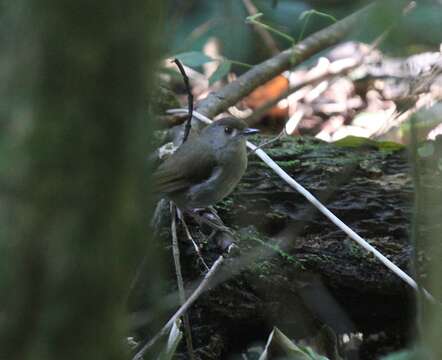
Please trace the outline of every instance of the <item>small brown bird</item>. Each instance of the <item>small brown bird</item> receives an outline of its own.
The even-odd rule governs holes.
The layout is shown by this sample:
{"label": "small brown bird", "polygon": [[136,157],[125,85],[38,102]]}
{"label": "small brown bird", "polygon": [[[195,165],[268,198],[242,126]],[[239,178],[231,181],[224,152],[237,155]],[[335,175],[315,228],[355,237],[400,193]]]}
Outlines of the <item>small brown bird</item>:
{"label": "small brown bird", "polygon": [[214,122],[202,130],[199,136],[194,136],[180,146],[178,150],[161,164],[153,176],[156,191],[173,201],[181,210],[207,207],[213,205],[231,193],[245,172],[247,164],[246,136],[257,133],[256,129],[247,128],[246,123],[236,118],[228,117]]}

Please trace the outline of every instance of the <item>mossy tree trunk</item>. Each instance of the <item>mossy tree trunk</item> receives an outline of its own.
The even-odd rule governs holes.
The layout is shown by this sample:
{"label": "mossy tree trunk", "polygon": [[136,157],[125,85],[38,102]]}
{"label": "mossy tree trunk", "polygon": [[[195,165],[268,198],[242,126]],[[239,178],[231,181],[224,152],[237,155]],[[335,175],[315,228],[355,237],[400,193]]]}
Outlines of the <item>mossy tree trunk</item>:
{"label": "mossy tree trunk", "polygon": [[[157,30],[164,2],[148,1],[24,0],[2,4],[2,45],[4,53],[1,65],[2,121],[0,172],[1,191],[0,220],[1,235],[0,240],[0,359],[121,359],[124,355],[124,327],[125,301],[130,283],[142,255],[149,252],[148,211],[148,172],[145,159],[148,153],[149,123],[147,104],[155,60],[159,58]],[[149,261],[150,266],[155,267],[156,261]]]}
{"label": "mossy tree trunk", "polygon": [[[442,139],[439,135],[434,142],[427,142],[423,144],[416,144],[416,124],[413,118],[412,127],[414,141],[412,151],[412,158],[415,192],[413,233],[416,244],[416,271],[423,279],[420,284],[431,293],[436,300],[435,304],[427,300],[421,295],[419,310],[420,331],[419,336],[425,353],[431,358],[438,359],[442,357],[442,345],[440,339],[440,331],[442,327],[442,309],[441,305],[442,293],[442,267],[441,262],[442,250],[441,235],[442,225],[441,221],[442,215],[442,159]],[[426,266],[419,266],[424,259]]]}

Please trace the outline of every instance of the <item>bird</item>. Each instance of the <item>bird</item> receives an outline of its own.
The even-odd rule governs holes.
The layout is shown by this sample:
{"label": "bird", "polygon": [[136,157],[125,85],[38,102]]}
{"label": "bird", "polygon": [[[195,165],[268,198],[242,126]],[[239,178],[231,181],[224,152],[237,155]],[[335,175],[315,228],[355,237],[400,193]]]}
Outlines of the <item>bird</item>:
{"label": "bird", "polygon": [[204,128],[199,135],[192,136],[185,142],[168,158],[160,165],[153,175],[153,185],[156,192],[161,196],[173,201],[179,209],[186,210],[208,208],[220,201],[231,193],[241,179],[247,168],[247,160],[246,137],[259,132],[259,130],[247,127],[246,123],[238,118],[226,117],[213,122]]}

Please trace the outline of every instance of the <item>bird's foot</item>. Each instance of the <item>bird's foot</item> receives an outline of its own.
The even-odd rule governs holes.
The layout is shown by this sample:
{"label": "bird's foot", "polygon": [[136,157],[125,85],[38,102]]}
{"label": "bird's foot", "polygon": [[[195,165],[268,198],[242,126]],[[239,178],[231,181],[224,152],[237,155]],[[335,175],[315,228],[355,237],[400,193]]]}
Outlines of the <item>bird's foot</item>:
{"label": "bird's foot", "polygon": [[226,232],[233,235],[232,231],[226,226],[224,224],[222,220],[219,216],[216,210],[212,206],[207,208],[197,208],[193,209],[188,212],[189,216],[193,218],[200,226],[205,225],[216,231]]}
{"label": "bird's foot", "polygon": [[208,237],[208,241],[213,239],[218,245],[221,250],[231,255],[237,254],[239,250],[238,246],[235,244],[236,240],[235,241],[234,235],[231,229],[225,225],[215,209],[212,207],[207,208],[202,208],[192,209],[186,213],[197,223],[201,226],[205,225],[212,230]]}
{"label": "bird's foot", "polygon": [[195,241],[193,238],[185,220],[182,212],[177,207],[177,214],[180,221],[183,226],[184,230],[185,230],[186,236],[193,246],[201,263],[204,267],[206,271],[210,269],[209,268],[206,263],[202,255],[200,247]]}

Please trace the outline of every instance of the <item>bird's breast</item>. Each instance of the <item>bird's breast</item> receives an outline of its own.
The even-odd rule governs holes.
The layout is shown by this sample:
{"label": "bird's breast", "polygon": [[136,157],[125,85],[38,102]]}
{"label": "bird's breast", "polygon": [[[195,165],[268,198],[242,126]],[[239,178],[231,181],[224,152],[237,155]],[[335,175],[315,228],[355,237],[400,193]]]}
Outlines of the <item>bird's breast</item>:
{"label": "bird's breast", "polygon": [[199,184],[193,186],[188,193],[188,205],[191,207],[206,207],[215,204],[231,193],[239,182],[245,171],[247,166],[247,153],[245,147],[243,148],[239,147],[233,151],[217,154],[218,160],[218,166],[215,167],[209,179]]}

